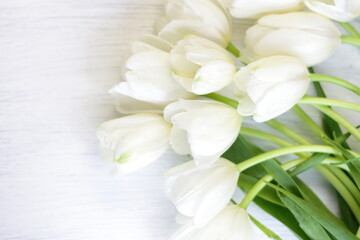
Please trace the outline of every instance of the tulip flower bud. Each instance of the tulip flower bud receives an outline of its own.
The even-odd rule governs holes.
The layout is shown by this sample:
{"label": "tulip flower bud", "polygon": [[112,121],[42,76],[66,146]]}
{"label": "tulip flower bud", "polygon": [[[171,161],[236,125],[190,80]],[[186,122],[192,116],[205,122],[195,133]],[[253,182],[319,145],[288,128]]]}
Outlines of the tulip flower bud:
{"label": "tulip flower bud", "polygon": [[340,22],[348,22],[354,19],[359,16],[360,16],[360,1],[358,0],[336,0],[332,1],[324,0],[305,0],[305,3],[308,8],[313,11]]}
{"label": "tulip flower bud", "polygon": [[234,193],[236,188],[239,175],[235,164],[225,159],[221,158],[214,163],[204,168],[199,169],[194,161],[190,161],[180,165],[172,169],[167,173],[166,190],[168,196],[175,205],[178,211],[184,216],[192,218],[192,223],[197,225],[206,223],[208,221],[216,215],[228,204]]}
{"label": "tulip flower bud", "polygon": [[247,49],[250,53],[250,58],[256,59],[276,55],[288,55],[300,58],[307,66],[312,66],[320,63],[330,57],[341,42],[340,38],[341,33],[332,21],[327,18],[315,13],[307,12],[295,12],[293,13],[268,15],[259,19],[258,23],[246,31],[245,42]]}
{"label": "tulip flower bud", "polygon": [[123,173],[134,171],[149,164],[161,156],[169,147],[169,140],[171,125],[160,116],[155,114],[147,113],[149,114],[135,114],[105,122],[100,125],[97,130],[97,136],[100,141],[100,149],[105,161],[111,164],[116,172]]}
{"label": "tulip flower bud", "polygon": [[192,35],[178,42],[171,52],[170,55],[170,60],[174,77],[185,89],[198,95],[205,94],[217,91],[223,88],[232,81],[236,70],[234,61],[229,53],[223,48],[210,40]]}
{"label": "tulip flower bud", "polygon": [[235,82],[236,86],[235,95],[239,100],[238,111],[241,115],[246,116],[252,115],[255,121],[262,122],[269,120],[276,117],[292,108],[305,94],[308,88],[310,82],[309,73],[305,64],[296,58],[288,56],[274,56],[258,60],[240,69],[235,76]]}
{"label": "tulip flower bud", "polygon": [[118,99],[125,100],[119,104],[118,109],[123,113],[132,113],[144,110],[159,110],[169,103],[181,99],[194,98],[193,94],[187,91],[176,81],[172,75],[169,55],[172,45],[159,37],[148,35],[132,44],[132,55],[126,61],[123,77],[123,81],[118,84],[109,91]]}
{"label": "tulip flower bud", "polygon": [[282,13],[300,10],[304,7],[302,0],[285,0],[287,1],[281,0],[233,0],[229,6],[230,13],[233,17],[238,18],[251,18],[255,19],[267,14],[276,13]]}
{"label": "tulip flower bud", "polygon": [[200,227],[189,224],[185,225],[176,232],[169,240],[236,240],[264,240],[269,238],[264,235],[256,226],[250,219],[249,216],[245,210],[235,205],[231,205],[226,207],[208,223]]}
{"label": "tulip flower bud", "polygon": [[217,160],[232,144],[236,139],[240,130],[242,119],[235,109],[223,103],[212,101],[190,100],[181,100],[168,105],[164,110],[164,117],[173,124],[171,132],[171,145],[174,151],[181,155],[192,154],[198,165],[207,165]]}
{"label": "tulip flower bud", "polygon": [[232,33],[231,20],[227,11],[221,2],[217,0],[170,0],[166,6],[166,16],[162,20],[163,25],[158,35],[175,45],[180,40],[189,34],[201,36],[209,39],[224,47],[228,45],[231,40]]}

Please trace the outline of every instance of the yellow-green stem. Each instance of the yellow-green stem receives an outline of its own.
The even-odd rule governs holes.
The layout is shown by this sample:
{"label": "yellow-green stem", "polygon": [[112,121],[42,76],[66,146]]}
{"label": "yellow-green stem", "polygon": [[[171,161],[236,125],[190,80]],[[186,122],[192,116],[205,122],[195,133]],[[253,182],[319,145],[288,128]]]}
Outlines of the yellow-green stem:
{"label": "yellow-green stem", "polygon": [[302,145],[298,146],[295,146],[278,149],[273,150],[263,153],[237,164],[237,168],[239,172],[241,172],[253,166],[271,159],[281,156],[298,153],[305,152],[316,152],[320,153],[339,154],[339,151],[330,146],[318,145]]}
{"label": "yellow-green stem", "polygon": [[312,73],[314,74],[310,74],[310,77],[311,81],[316,82],[325,82],[335,84],[339,86],[343,87],[353,92],[358,95],[360,95],[360,88],[357,86],[349,82],[342,79],[330,76],[319,74]]}

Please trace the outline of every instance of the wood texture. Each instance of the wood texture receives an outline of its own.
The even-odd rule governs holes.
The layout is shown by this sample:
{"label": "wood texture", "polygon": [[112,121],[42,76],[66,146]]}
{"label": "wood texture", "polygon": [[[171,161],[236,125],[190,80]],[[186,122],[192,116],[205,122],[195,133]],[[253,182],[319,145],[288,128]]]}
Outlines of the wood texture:
{"label": "wood texture", "polygon": [[[121,60],[131,41],[141,34],[150,33],[156,18],[162,14],[162,0],[76,0],[0,0],[0,233],[0,239],[35,240],[165,240],[178,227],[174,221],[175,209],[164,197],[162,172],[186,159],[170,151],[156,163],[136,173],[116,178],[108,176],[108,170],[99,157],[95,135],[95,127],[101,122],[118,116],[107,93],[108,89],[119,80]],[[359,83],[360,70],[359,66],[360,58],[359,49],[351,46],[342,46],[331,59],[317,68],[319,72],[332,74]],[[305,178],[321,195],[326,203],[336,210],[336,205],[331,197],[332,191],[314,172]],[[255,207],[251,207],[251,212],[268,226],[288,240],[296,239],[279,224]],[[307,135],[312,136],[305,127],[299,127],[294,116],[287,114],[280,119]],[[353,95],[326,85],[331,96],[353,101]],[[359,116],[345,111],[341,112],[358,124]],[[254,123],[247,121],[248,126]]]}

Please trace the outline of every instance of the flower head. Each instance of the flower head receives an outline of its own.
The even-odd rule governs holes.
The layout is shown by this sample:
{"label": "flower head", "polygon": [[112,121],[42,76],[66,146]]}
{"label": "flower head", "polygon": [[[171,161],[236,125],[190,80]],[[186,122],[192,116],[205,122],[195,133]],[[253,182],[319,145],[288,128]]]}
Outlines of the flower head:
{"label": "flower head", "polygon": [[97,136],[100,141],[100,149],[104,157],[105,161],[109,162],[119,173],[127,173],[138,169],[149,164],[161,156],[169,147],[169,140],[171,125],[160,116],[152,113],[143,114],[135,114],[105,122],[100,125],[97,130]]}
{"label": "flower head", "polygon": [[245,38],[246,46],[250,53],[250,58],[256,59],[276,55],[288,55],[300,58],[308,66],[313,66],[327,59],[341,43],[340,36],[341,34],[333,22],[327,18],[318,14],[309,12],[295,12],[292,13],[268,15],[260,18],[257,24],[247,30]]}
{"label": "flower head", "polygon": [[[193,94],[187,91],[179,84],[175,80],[172,75],[169,54],[172,47],[168,42],[155,36],[148,35],[132,44],[132,54],[126,61],[123,77],[123,81],[112,88],[110,92],[118,98],[125,100],[118,108],[123,113],[132,113],[144,109],[145,106],[150,110],[163,108],[167,104],[182,98],[192,98]],[[141,106],[139,103],[144,102],[145,104]]]}
{"label": "flower head", "polygon": [[348,22],[354,19],[359,16],[360,16],[360,1],[358,0],[335,0],[331,1],[325,0],[305,0],[305,3],[308,8],[313,11],[335,20],[342,22]]}
{"label": "flower head", "polygon": [[158,35],[175,45],[180,40],[187,35],[191,34],[201,36],[209,39],[224,47],[227,46],[231,39],[231,20],[227,11],[220,1],[216,0],[170,0],[166,6],[166,15],[162,22],[164,23]]}
{"label": "flower head", "polygon": [[210,93],[221,89],[230,83],[232,80],[236,70],[232,57],[225,49],[213,42],[204,38],[193,36],[189,36],[178,42],[170,54],[170,60],[173,72],[173,75],[178,82],[187,90],[200,95]]}
{"label": "flower head", "polygon": [[255,121],[262,122],[269,120],[287,111],[295,105],[305,94],[308,88],[310,82],[309,73],[305,64],[296,58],[288,56],[274,56],[272,57],[264,58],[256,61],[244,67],[236,74],[235,79],[236,88],[235,95],[239,100],[238,111],[241,115],[246,116],[252,115]]}
{"label": "flower head", "polygon": [[302,0],[285,0],[287,1],[281,0],[234,0],[230,2],[229,7],[231,15],[236,18],[258,18],[271,13],[281,13],[295,11],[302,9],[304,6]]}
{"label": "flower head", "polygon": [[268,238],[263,236],[252,221],[250,219],[246,211],[243,209],[235,205],[225,207],[218,215],[217,215],[209,222],[203,226],[199,227],[191,224],[187,224],[180,228],[169,240],[263,240]]}
{"label": "flower head", "polygon": [[186,154],[192,154],[196,162],[201,165],[206,165],[218,159],[232,144],[235,140],[240,130],[242,119],[235,109],[232,108],[225,104],[212,101],[190,100],[181,100],[168,105],[164,110],[164,117],[173,124],[171,132],[171,145],[175,152],[185,155]]}
{"label": "flower head", "polygon": [[167,187],[166,191],[169,198],[175,205],[178,211],[183,215],[192,218],[192,223],[197,224],[203,224],[208,221],[222,210],[229,202],[235,191],[239,175],[235,164],[225,159],[221,158],[218,161],[204,168],[199,169],[194,161],[189,161],[170,170],[167,174]]}

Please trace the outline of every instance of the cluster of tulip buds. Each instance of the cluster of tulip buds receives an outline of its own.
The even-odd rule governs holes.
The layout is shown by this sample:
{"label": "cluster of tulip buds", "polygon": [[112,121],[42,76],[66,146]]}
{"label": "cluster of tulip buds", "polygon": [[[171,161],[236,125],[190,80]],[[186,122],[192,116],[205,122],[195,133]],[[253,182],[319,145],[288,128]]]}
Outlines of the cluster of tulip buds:
{"label": "cluster of tulip buds", "polygon": [[[161,17],[156,24],[157,32],[153,35],[146,35],[131,44],[131,53],[123,65],[121,81],[109,91],[116,101],[116,109],[125,116],[102,123],[97,130],[102,155],[117,174],[125,174],[146,166],[162,156],[169,148],[181,155],[189,155],[193,159],[166,172],[166,193],[179,212],[177,219],[183,226],[169,239],[174,240],[252,240],[269,239],[269,234],[264,234],[259,224],[252,221],[246,210],[247,204],[232,204],[231,200],[238,185],[239,177],[243,171],[272,157],[260,155],[241,163],[236,163],[231,159],[227,159],[222,155],[235,143],[241,131],[250,132],[241,126],[244,117],[252,117],[257,123],[270,122],[301,103],[315,104],[324,114],[332,115],[331,104],[358,111],[359,105],[334,100],[330,101],[306,96],[311,81],[331,81],[360,95],[359,88],[343,80],[311,73],[308,69],[328,59],[342,42],[360,46],[360,36],[343,36],[334,21],[348,22],[360,15],[360,0],[304,0],[169,0],[165,7],[165,16]],[[239,51],[232,43],[232,18],[258,19],[256,24],[247,29],[243,42],[245,47]],[[334,154],[334,147],[313,145],[313,151]],[[356,139],[360,140],[360,133],[356,128],[339,121]]]}

